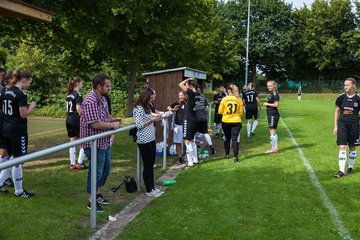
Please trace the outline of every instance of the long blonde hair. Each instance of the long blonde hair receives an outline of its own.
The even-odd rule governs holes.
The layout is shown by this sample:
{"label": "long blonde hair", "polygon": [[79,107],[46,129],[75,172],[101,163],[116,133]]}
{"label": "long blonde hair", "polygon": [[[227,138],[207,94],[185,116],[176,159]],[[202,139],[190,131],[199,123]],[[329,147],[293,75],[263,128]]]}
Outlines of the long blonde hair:
{"label": "long blonde hair", "polygon": [[239,91],[237,86],[233,84],[230,84],[227,88],[227,90],[229,94],[229,95],[233,95],[234,96],[239,97]]}

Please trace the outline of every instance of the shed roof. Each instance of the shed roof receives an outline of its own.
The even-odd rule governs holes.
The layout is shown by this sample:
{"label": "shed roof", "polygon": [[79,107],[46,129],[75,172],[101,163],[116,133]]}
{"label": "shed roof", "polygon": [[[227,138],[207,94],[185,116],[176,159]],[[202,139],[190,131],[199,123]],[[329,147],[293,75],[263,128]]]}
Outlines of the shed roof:
{"label": "shed roof", "polygon": [[181,67],[177,68],[167,69],[151,72],[147,72],[142,74],[144,76],[154,75],[159,74],[171,72],[180,71],[184,71],[184,76],[187,77],[195,77],[199,79],[204,79],[205,81],[207,74],[207,72],[187,67]]}
{"label": "shed roof", "polygon": [[0,16],[8,16],[13,17],[24,18],[40,20],[51,22],[52,21],[53,13],[30,4],[17,0],[0,0]]}

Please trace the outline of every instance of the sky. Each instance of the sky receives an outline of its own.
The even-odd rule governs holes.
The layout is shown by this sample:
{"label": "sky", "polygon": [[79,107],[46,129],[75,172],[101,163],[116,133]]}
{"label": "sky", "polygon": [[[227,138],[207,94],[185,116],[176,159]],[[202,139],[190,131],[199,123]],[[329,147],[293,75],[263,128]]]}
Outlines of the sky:
{"label": "sky", "polygon": [[302,8],[304,4],[304,3],[310,8],[312,2],[313,4],[314,0],[285,0],[285,2],[290,3],[292,3],[294,8]]}

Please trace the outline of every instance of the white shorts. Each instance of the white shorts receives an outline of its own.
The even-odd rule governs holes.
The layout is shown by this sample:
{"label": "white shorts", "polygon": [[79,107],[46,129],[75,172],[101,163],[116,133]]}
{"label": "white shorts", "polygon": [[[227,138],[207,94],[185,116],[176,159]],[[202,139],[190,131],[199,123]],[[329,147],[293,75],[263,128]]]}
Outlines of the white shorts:
{"label": "white shorts", "polygon": [[182,143],[183,141],[183,126],[181,125],[177,125],[175,124],[173,131],[173,143]]}

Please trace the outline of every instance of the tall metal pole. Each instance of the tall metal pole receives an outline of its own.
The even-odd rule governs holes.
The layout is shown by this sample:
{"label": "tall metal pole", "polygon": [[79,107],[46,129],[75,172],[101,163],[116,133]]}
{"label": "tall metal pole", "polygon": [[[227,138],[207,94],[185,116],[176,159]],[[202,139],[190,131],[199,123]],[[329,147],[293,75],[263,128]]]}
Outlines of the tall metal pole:
{"label": "tall metal pole", "polygon": [[245,81],[245,85],[249,84],[248,83],[248,69],[249,61],[248,57],[249,53],[249,40],[250,24],[250,0],[248,0],[248,13],[247,26],[247,30],[246,47],[246,66]]}

